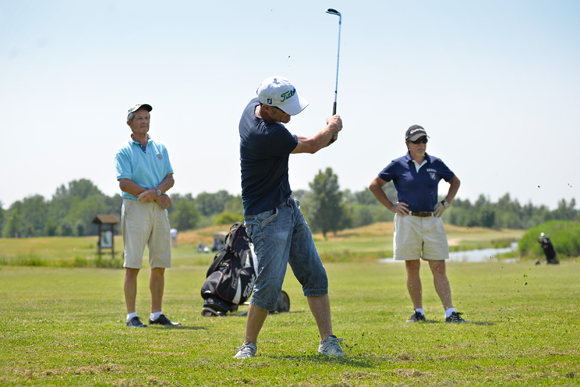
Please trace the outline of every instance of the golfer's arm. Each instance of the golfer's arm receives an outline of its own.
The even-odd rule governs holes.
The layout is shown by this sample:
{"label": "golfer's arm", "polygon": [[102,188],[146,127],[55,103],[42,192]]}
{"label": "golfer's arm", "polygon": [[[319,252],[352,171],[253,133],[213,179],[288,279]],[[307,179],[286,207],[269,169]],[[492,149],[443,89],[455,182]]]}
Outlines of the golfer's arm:
{"label": "golfer's arm", "polygon": [[[138,197],[142,193],[148,190],[128,178],[119,179],[119,186],[122,191]],[[159,189],[163,193],[170,189],[174,184],[173,174],[167,174],[163,181],[156,187],[151,189],[155,190]]]}
{"label": "golfer's arm", "polygon": [[173,174],[167,174],[163,181],[156,187],[153,189],[158,189],[163,193],[164,193],[174,186],[175,180],[174,182]]}
{"label": "golfer's arm", "polygon": [[333,137],[334,133],[339,131],[337,124],[330,124],[322,130],[312,137],[308,138],[300,136],[297,136],[298,144],[295,149],[290,153],[294,154],[303,153],[308,153],[313,154],[317,152],[321,149],[328,145],[329,141]]}
{"label": "golfer's arm", "polygon": [[388,198],[382,188],[387,182],[377,176],[374,180],[370,183],[369,188],[378,201],[390,211],[392,212],[393,204]]}
{"label": "golfer's arm", "polygon": [[458,176],[454,176],[449,182],[450,186],[448,193],[445,199],[448,203],[451,203],[455,197],[457,193],[460,186],[460,180],[456,177]]}

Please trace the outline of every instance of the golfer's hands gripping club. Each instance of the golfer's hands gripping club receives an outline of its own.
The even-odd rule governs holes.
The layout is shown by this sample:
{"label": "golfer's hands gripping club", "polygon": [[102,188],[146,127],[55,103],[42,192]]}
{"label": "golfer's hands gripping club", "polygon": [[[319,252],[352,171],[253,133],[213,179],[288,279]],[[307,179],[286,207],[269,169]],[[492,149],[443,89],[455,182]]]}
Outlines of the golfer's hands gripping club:
{"label": "golfer's hands gripping club", "polygon": [[443,201],[437,203],[434,208],[434,216],[439,217],[441,217],[445,210],[449,207],[449,203],[445,200],[441,200]]}
{"label": "golfer's hands gripping club", "polygon": [[326,123],[330,130],[334,132],[332,137],[328,143],[327,146],[331,145],[334,141],[335,142],[338,136],[338,132],[342,130],[343,126],[342,124],[342,120],[339,115],[334,115],[326,118]]}

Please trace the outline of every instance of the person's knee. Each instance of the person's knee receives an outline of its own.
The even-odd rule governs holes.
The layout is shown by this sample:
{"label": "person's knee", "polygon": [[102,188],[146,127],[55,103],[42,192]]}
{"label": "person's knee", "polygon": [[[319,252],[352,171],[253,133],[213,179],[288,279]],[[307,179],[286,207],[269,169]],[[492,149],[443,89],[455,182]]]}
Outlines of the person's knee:
{"label": "person's knee", "polygon": [[406,270],[408,275],[418,275],[420,271],[420,261],[418,260],[412,260],[410,261],[405,261],[406,265]]}
{"label": "person's knee", "polygon": [[429,262],[430,268],[433,274],[436,275],[445,275],[446,271],[446,268],[445,261],[441,260],[442,261],[431,261]]}

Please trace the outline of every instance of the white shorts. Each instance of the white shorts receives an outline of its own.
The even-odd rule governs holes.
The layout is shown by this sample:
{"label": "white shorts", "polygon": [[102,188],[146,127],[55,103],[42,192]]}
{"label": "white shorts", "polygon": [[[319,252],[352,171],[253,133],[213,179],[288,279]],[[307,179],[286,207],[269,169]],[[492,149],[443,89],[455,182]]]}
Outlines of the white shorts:
{"label": "white shorts", "polygon": [[156,268],[171,268],[171,260],[170,229],[167,212],[157,202],[145,203],[131,199],[123,199],[122,214],[122,221],[121,223],[125,253],[124,254],[125,259],[124,266],[125,268],[141,269],[145,245],[149,250],[149,264],[151,269]]}
{"label": "white shorts", "polygon": [[394,260],[415,260],[421,258],[427,260],[444,260],[449,258],[449,248],[444,226],[441,218],[437,217],[418,217],[410,215],[402,216],[396,214],[394,220]]}

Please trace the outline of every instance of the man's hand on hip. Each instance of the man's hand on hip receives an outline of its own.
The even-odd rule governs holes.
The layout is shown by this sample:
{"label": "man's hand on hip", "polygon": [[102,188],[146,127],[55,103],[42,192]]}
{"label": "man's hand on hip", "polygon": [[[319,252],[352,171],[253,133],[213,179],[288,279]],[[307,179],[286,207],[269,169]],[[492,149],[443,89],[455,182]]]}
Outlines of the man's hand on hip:
{"label": "man's hand on hip", "polygon": [[437,203],[434,208],[434,216],[439,217],[441,217],[445,210],[449,207],[449,203],[445,200],[441,200],[443,201]]}
{"label": "man's hand on hip", "polygon": [[392,206],[391,211],[396,214],[398,214],[401,216],[407,216],[409,213],[408,204],[407,204],[403,202],[398,202]]}

